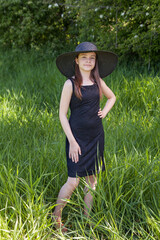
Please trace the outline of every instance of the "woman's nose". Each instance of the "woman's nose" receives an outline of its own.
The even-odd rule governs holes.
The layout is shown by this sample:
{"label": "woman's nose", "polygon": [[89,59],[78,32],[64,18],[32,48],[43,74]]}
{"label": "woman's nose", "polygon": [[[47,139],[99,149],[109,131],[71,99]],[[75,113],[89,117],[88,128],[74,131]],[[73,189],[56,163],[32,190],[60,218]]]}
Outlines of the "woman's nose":
{"label": "woman's nose", "polygon": [[87,62],[91,62],[91,58],[87,58]]}

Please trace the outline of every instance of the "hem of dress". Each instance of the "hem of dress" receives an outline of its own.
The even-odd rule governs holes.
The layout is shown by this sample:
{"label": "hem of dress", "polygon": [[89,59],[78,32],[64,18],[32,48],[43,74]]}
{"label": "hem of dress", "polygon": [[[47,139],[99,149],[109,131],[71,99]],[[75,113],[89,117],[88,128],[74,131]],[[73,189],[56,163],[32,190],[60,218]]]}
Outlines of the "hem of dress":
{"label": "hem of dress", "polygon": [[68,177],[75,178],[80,177],[84,177],[94,175],[100,174],[98,173],[105,171],[105,167],[103,168],[99,171],[95,171],[95,170],[92,171],[79,173],[79,175],[77,172],[76,177],[74,174],[74,176],[70,174],[68,174]]}

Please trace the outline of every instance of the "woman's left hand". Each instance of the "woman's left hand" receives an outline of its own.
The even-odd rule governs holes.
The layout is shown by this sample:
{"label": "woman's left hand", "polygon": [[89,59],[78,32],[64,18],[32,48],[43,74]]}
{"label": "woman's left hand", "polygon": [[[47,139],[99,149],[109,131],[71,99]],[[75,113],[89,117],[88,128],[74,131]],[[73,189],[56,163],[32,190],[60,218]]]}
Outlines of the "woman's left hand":
{"label": "woman's left hand", "polygon": [[103,119],[106,115],[103,111],[102,109],[101,111],[101,107],[98,112],[98,116]]}

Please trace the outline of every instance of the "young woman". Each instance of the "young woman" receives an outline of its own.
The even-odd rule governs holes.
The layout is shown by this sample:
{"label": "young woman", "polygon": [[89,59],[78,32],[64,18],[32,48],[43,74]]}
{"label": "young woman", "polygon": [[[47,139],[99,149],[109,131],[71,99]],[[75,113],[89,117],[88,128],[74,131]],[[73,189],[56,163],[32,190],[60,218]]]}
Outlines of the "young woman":
{"label": "young woman", "polygon": [[[96,46],[89,42],[83,42],[77,46],[74,52],[62,54],[57,58],[56,63],[59,71],[69,79],[64,84],[61,96],[59,114],[62,127],[66,135],[66,151],[68,174],[68,178],[66,182],[62,187],[59,193],[56,206],[53,215],[56,222],[56,227],[58,228],[62,227],[63,231],[68,230],[61,224],[62,211],[66,203],[65,199],[69,199],[71,195],[79,183],[81,177],[85,177],[87,185],[91,189],[95,190],[97,181],[97,175],[99,171],[104,171],[105,168],[103,156],[104,146],[104,134],[102,122],[102,119],[106,116],[113,106],[116,100],[115,95],[102,79],[111,73],[116,66],[118,60],[117,56],[113,53],[105,51],[98,51]],[[84,200],[85,204],[84,209],[84,213],[87,217],[92,206],[93,197],[87,186],[85,190],[86,194]],[[100,108],[100,98],[104,95],[107,99],[106,104],[102,110]],[[67,114],[70,106],[71,114],[68,121]]]}

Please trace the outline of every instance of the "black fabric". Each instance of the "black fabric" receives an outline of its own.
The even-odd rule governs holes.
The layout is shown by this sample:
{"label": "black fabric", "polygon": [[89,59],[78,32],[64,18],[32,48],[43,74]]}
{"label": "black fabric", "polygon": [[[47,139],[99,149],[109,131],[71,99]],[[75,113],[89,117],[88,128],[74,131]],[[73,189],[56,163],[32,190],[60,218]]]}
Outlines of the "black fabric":
{"label": "black fabric", "polygon": [[98,173],[100,169],[105,170],[103,155],[104,147],[104,132],[101,118],[99,118],[98,113],[100,107],[99,105],[100,99],[98,86],[95,84],[81,87],[82,96],[81,100],[76,97],[74,91],[74,85],[72,80],[71,80],[73,88],[73,93],[71,99],[70,106],[71,114],[69,120],[72,132],[81,149],[81,155],[79,155],[79,162],[77,163],[72,162],[72,159],[69,158],[69,143],[66,137],[66,152],[68,172],[68,177],[77,177],[77,176],[81,177]]}

